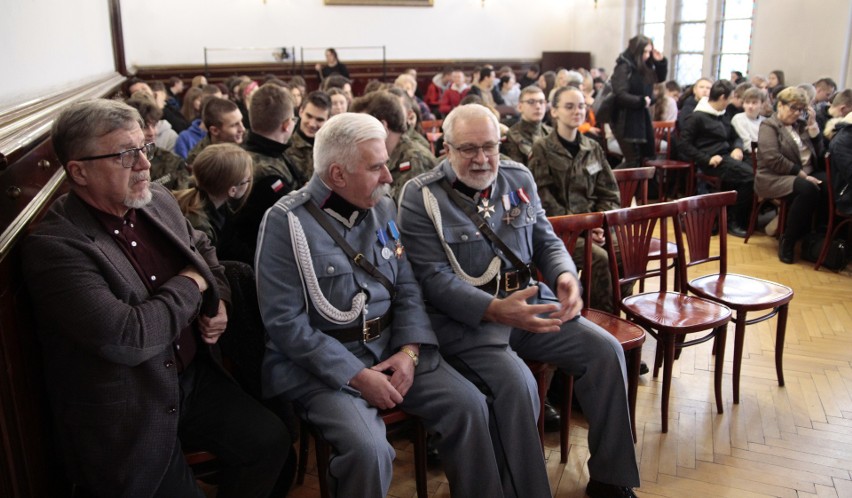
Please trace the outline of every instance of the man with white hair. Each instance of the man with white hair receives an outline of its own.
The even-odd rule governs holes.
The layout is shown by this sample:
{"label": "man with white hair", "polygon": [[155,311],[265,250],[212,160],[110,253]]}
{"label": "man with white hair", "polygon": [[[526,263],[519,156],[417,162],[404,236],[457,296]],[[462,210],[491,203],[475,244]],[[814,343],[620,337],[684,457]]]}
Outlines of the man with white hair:
{"label": "man with white hair", "polygon": [[[626,393],[626,368],[622,348],[610,333],[578,316],[582,306],[576,268],[562,241],[555,235],[545,215],[532,174],[520,163],[499,160],[499,127],[495,116],[485,107],[473,104],[456,108],[444,119],[443,128],[449,156],[434,169],[408,182],[403,189],[399,215],[403,241],[408,244],[411,263],[422,290],[443,357],[485,393],[489,404],[496,457],[501,465],[504,496],[550,497],[550,488],[536,428],[539,404],[535,381],[522,359],[551,363],[575,377],[574,390],[589,422],[590,481],[586,491],[591,498],[635,497],[631,488],[639,485]],[[535,281],[536,268],[543,274],[543,282]]]}
{"label": "man with white hair", "polygon": [[301,417],[317,427],[336,452],[328,467],[338,496],[386,497],[391,480],[394,449],[388,442],[379,410],[397,407],[421,418],[428,431],[434,433],[453,496],[501,496],[499,473],[489,435],[487,406],[483,394],[442,360],[397,227],[395,205],[387,195],[392,179],[387,167],[386,132],[380,121],[366,114],[345,113],[330,118],[316,134],[313,176],[305,187],[279,200],[267,213],[261,226],[256,261],[259,304],[268,336],[263,372],[265,395],[292,399]]}

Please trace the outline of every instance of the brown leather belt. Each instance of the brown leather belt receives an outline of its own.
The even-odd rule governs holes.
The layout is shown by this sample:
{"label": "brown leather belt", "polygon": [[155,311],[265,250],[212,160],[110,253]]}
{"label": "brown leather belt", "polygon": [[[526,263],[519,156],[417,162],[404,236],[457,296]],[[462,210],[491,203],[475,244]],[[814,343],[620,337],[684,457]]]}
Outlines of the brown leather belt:
{"label": "brown leather belt", "polygon": [[381,333],[390,326],[393,317],[390,311],[384,315],[367,321],[362,325],[358,325],[339,329],[327,330],[323,332],[333,337],[342,343],[358,341],[366,342],[370,342],[381,337]]}
{"label": "brown leather belt", "polygon": [[[529,285],[533,274],[533,267],[532,263],[519,269],[501,272],[501,277],[499,281],[499,290],[509,294],[516,291],[524,289]],[[491,294],[495,294],[496,279],[477,287]]]}

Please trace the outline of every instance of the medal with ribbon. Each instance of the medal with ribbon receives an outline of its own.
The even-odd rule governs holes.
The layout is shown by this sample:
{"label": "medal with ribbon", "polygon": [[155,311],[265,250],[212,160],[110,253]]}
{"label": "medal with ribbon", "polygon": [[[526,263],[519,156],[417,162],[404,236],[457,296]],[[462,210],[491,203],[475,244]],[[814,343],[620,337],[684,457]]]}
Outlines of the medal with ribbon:
{"label": "medal with ribbon", "polygon": [[404,252],[404,248],[401,242],[400,237],[400,233],[396,224],[394,220],[390,220],[388,223],[388,227],[395,244],[394,254],[396,255],[397,259],[401,258]]}
{"label": "medal with ribbon", "polygon": [[378,229],[376,232],[379,243],[382,245],[382,249],[381,254],[384,259],[388,260],[393,254],[392,250],[388,246],[389,239],[387,234],[384,229]]}

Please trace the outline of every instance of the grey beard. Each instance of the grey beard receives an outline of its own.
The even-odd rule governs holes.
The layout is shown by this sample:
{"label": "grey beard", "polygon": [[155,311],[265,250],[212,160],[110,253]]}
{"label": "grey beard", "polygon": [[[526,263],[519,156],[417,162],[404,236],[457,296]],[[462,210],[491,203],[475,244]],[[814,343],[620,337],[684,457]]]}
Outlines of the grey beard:
{"label": "grey beard", "polygon": [[371,195],[371,199],[374,201],[377,201],[383,197],[389,195],[390,191],[390,184],[383,184],[374,189]]}

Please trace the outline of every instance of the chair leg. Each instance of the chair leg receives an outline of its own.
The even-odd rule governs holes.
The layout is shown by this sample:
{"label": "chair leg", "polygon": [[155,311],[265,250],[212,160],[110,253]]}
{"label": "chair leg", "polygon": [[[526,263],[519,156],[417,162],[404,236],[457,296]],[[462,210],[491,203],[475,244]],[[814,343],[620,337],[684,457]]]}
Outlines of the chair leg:
{"label": "chair leg", "polygon": [[783,353],[785,337],[788,312],[788,303],[779,308],[777,320],[776,342],[775,349],[775,357],[777,377],[779,386],[785,386],[782,365],[783,357]]}
{"label": "chair leg", "polygon": [[297,471],[296,484],[303,485],[306,472],[308,456],[309,456],[309,446],[310,432],[308,426],[304,421],[301,421],[300,426],[299,457]]}
{"label": "chair leg", "polygon": [[660,367],[663,365],[663,355],[664,351],[662,339],[658,336],[657,340],[657,344],[655,356],[654,368],[653,377],[656,378],[658,377]]}
{"label": "chair leg", "polygon": [[829,248],[829,241],[833,239],[835,229],[834,225],[835,217],[834,213],[829,213],[829,218],[826,231],[826,236],[823,242],[822,248],[819,255],[814,268],[815,270],[819,270],[824,260],[827,255]]}
{"label": "chair leg", "polygon": [[538,391],[540,407],[540,412],[537,422],[537,426],[543,453],[544,451],[544,429],[545,407],[545,402],[548,388],[547,375],[545,374],[540,374],[536,376],[536,380]]}
{"label": "chair leg", "polygon": [[[744,311],[736,313],[735,322],[735,339],[733,365],[733,403],[738,404],[740,399],[739,395],[740,379],[742,363],[742,359],[744,348],[744,341],[746,325],[746,316],[747,312]],[[724,351],[720,354],[724,355]]]}
{"label": "chair leg", "polygon": [[330,498],[330,492],[328,482],[328,464],[330,456],[330,445],[320,437],[315,437],[315,442],[317,465],[317,471],[321,498]]}
{"label": "chair leg", "polygon": [[640,373],[642,347],[637,347],[629,352],[628,388],[628,395],[629,411],[634,444],[637,442],[636,419],[635,417],[637,396]]}
{"label": "chair leg", "polygon": [[669,398],[670,394],[673,370],[675,342],[673,334],[660,332],[660,338],[664,344],[663,348],[665,357],[663,361],[663,381],[661,405],[661,419],[662,433],[668,433],[668,418]]}
{"label": "chair leg", "polygon": [[749,222],[746,235],[744,239],[744,243],[748,242],[750,237],[754,232],[759,212],[759,204],[758,200],[756,196],[754,196],[751,211]]}
{"label": "chair leg", "polygon": [[560,459],[561,463],[567,463],[567,459],[569,450],[570,422],[573,393],[573,387],[574,377],[566,374],[560,370],[559,373],[562,377],[564,387],[560,411],[561,422],[560,433],[560,451],[561,449]]}
{"label": "chair leg", "polygon": [[725,411],[723,409],[722,386],[725,348],[727,329],[727,324],[726,324],[719,327],[716,336],[719,347],[715,359],[714,386],[717,408],[717,413],[721,414]]}
{"label": "chair leg", "polygon": [[420,419],[415,419],[414,461],[415,465],[416,489],[418,498],[428,498],[427,485],[427,434]]}

